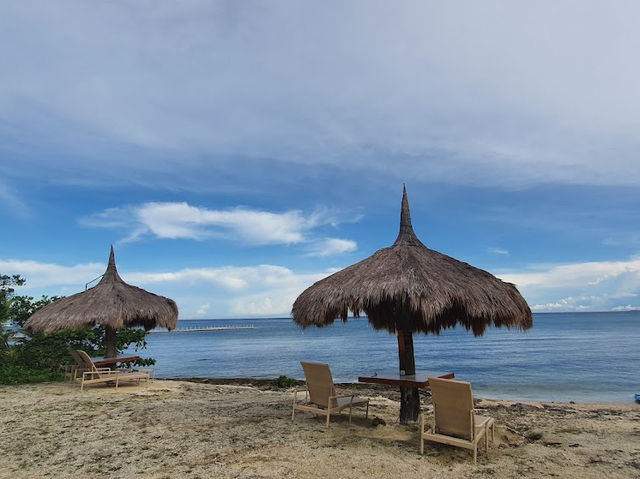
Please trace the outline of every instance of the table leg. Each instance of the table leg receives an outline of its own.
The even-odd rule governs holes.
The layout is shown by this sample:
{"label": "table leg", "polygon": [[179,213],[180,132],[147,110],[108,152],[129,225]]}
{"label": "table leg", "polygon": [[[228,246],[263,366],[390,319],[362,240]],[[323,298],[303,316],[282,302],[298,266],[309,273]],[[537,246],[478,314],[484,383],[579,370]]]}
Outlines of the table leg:
{"label": "table leg", "polygon": [[409,424],[417,421],[420,413],[420,400],[418,388],[400,387],[401,398],[400,411],[400,424]]}

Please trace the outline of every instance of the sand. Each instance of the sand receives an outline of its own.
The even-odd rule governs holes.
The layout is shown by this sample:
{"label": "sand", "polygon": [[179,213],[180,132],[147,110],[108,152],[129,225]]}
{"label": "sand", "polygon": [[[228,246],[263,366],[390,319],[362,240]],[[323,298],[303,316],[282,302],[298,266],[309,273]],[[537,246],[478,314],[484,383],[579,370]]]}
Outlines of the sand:
{"label": "sand", "polygon": [[[372,398],[369,421],[357,413],[351,426],[345,416],[336,417],[328,430],[323,420],[301,412],[291,421],[291,391],[280,390],[266,382],[215,384],[159,380],[149,386],[129,385],[117,389],[99,384],[82,393],[73,384],[63,383],[0,387],[0,478],[8,478],[236,478],[432,478],[488,477],[501,478],[533,477],[590,478],[640,477],[640,406],[531,403],[477,400],[479,410],[496,418],[496,441],[487,455],[480,451],[476,467],[468,451],[426,443],[424,456],[419,455],[418,426],[399,425],[397,393],[383,388],[350,386],[350,390]],[[373,417],[383,418],[387,425],[372,426]]]}

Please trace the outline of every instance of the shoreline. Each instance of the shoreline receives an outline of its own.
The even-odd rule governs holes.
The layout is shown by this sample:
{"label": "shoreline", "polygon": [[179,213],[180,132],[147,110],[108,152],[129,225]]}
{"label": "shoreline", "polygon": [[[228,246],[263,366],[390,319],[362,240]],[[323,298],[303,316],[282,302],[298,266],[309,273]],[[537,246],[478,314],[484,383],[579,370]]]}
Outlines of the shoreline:
{"label": "shoreline", "polygon": [[[539,404],[546,403],[550,404],[583,405],[607,406],[622,407],[626,406],[640,408],[640,404],[637,404],[633,398],[634,393],[630,393],[630,398],[628,402],[604,401],[577,401],[573,400],[565,401],[560,400],[505,398],[484,396],[479,396],[474,393],[474,401],[486,401],[512,403]],[[266,378],[244,378],[240,377],[230,378],[215,378],[199,377],[177,378],[166,378],[158,377],[159,380],[172,381],[180,381],[204,384],[237,385],[242,386],[246,386],[276,390],[286,390],[277,386],[276,379]],[[344,389],[351,389],[359,391],[372,391],[389,398],[399,400],[400,395],[396,388],[383,385],[355,382],[335,382],[336,387]],[[428,389],[420,389],[420,396],[430,397],[430,393]],[[297,380],[300,386],[304,386],[304,380]]]}
{"label": "shoreline", "polygon": [[[423,478],[493,477],[499,479],[516,477],[619,478],[640,476],[640,407],[627,405],[475,400],[478,413],[496,418],[496,438],[488,453],[479,452],[477,467],[467,451],[426,442],[424,456],[419,454],[418,426],[398,424],[399,403],[393,390],[362,385],[337,385],[339,392],[356,392],[371,398],[368,420],[356,409],[350,426],[346,414],[332,416],[329,429],[324,420],[301,412],[291,421],[292,389],[277,389],[274,380],[233,379],[214,381],[157,380],[148,385],[125,385],[116,389],[105,385],[90,386],[82,394],[77,386],[69,383],[47,383],[0,387],[0,401],[4,405],[0,420],[0,438],[4,455],[0,478],[29,479],[34,477],[123,478],[135,477],[161,479],[177,477],[203,478],[309,478],[332,477],[337,479],[402,477],[406,479]],[[421,395],[423,411],[429,414],[431,409],[429,397]],[[374,418],[382,419],[384,424],[375,425]]]}

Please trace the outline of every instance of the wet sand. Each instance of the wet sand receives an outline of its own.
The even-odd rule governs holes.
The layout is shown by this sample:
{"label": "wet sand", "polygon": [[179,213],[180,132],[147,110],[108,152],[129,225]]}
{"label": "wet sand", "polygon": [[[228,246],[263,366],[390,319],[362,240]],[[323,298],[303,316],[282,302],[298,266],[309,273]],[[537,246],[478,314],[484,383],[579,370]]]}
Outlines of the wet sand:
{"label": "wet sand", "polygon": [[[640,406],[554,403],[531,403],[477,400],[477,409],[496,419],[496,440],[487,454],[479,452],[477,467],[468,451],[426,442],[424,456],[419,455],[418,427],[398,424],[398,392],[384,388],[359,385],[345,386],[345,390],[372,398],[369,420],[356,410],[352,426],[344,415],[333,418],[327,430],[323,419],[299,412],[291,422],[291,391],[276,388],[272,381],[214,381],[218,384],[163,380],[144,386],[127,385],[117,389],[102,385],[90,387],[83,393],[73,384],[63,383],[0,387],[0,443],[2,451],[0,478],[212,478],[361,478],[437,478],[481,477],[640,478]],[[385,420],[386,425],[372,425],[375,417]],[[429,398],[423,397],[423,409],[429,412]]]}

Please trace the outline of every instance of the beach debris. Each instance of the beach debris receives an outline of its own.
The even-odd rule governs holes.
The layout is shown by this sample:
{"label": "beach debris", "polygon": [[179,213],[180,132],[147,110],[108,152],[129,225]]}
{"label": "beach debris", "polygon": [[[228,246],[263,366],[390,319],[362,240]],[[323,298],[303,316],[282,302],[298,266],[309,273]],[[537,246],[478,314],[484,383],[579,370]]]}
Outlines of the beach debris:
{"label": "beach debris", "polygon": [[541,443],[547,447],[557,447],[562,445],[562,443],[561,442],[553,441],[545,441]]}
{"label": "beach debris", "polygon": [[541,439],[543,435],[543,433],[539,431],[526,431],[525,436],[529,441],[533,442]]}
{"label": "beach debris", "polygon": [[386,421],[383,419],[379,417],[375,416],[372,421],[372,426],[376,427],[379,425],[386,426]]}

